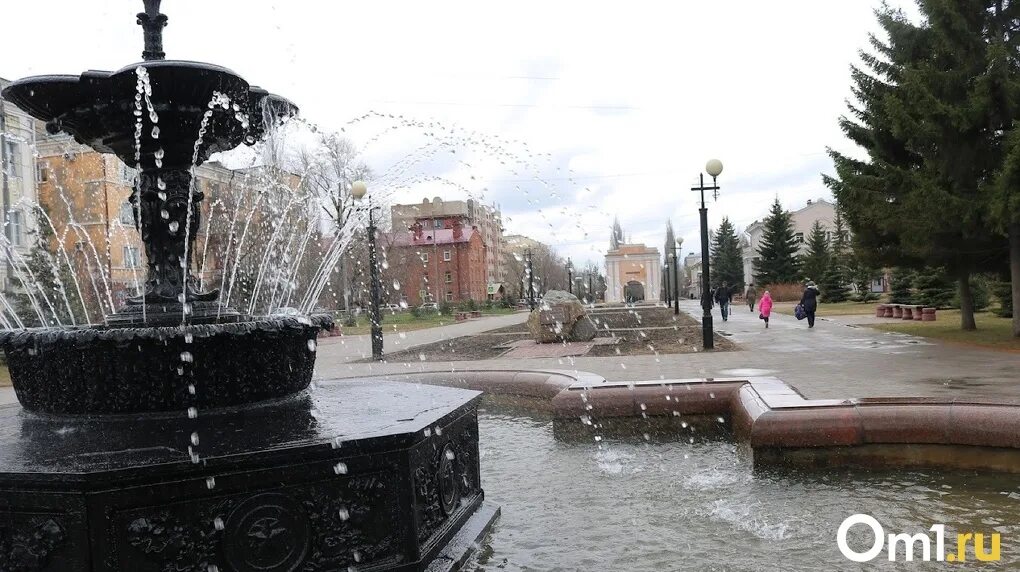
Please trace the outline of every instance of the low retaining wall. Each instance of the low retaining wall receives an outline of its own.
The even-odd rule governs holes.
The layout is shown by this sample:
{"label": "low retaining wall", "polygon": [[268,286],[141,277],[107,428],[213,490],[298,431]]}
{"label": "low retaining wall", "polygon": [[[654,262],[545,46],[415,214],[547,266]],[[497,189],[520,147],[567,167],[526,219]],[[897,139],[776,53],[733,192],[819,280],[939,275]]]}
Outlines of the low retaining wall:
{"label": "low retaining wall", "polygon": [[869,398],[838,400],[809,400],[780,379],[765,377],[734,379],[698,379],[608,383],[598,375],[569,371],[509,371],[475,370],[468,371],[411,373],[378,377],[475,389],[494,395],[522,398],[552,412],[557,419],[606,419],[666,416],[695,417],[728,416],[735,438],[750,445],[758,465],[789,464],[804,466],[830,466],[847,465],[896,467],[919,466],[991,470],[1020,473],[1020,403],[1002,403],[970,399],[914,398]]}

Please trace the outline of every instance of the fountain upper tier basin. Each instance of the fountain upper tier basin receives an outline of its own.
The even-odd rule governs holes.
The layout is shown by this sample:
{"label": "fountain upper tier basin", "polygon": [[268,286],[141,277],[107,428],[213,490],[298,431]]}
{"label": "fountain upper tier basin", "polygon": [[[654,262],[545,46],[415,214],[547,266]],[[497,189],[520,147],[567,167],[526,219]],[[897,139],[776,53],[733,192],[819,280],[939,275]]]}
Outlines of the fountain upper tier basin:
{"label": "fountain upper tier basin", "polygon": [[[4,98],[46,123],[51,132],[63,131],[73,136],[75,140],[100,152],[115,154],[128,165],[135,165],[136,99],[139,77],[138,68],[145,68],[152,94],[149,101],[159,121],[151,121],[148,103],[142,98],[141,166],[148,169],[157,167],[157,151],[163,150],[162,163],[168,167],[191,168],[195,143],[206,111],[215,91],[226,96],[230,103],[228,109],[219,108],[209,119],[195,164],[201,163],[213,153],[233,149],[243,143],[251,144],[260,139],[272,122],[297,112],[296,106],[286,99],[249,84],[235,72],[217,65],[188,61],[160,60],[129,65],[115,72],[89,70],[79,75],[49,75],[28,77],[14,82],[1,92]],[[159,126],[159,138],[151,137],[153,126]]]}
{"label": "fountain upper tier basin", "polygon": [[332,327],[331,315],[310,317],[270,317],[241,322],[168,327],[120,328],[93,326],[78,328],[51,328],[0,332],[0,346],[5,352],[17,398],[26,410],[57,414],[99,414],[197,410],[246,404],[289,395],[308,388],[314,368],[317,331]]}

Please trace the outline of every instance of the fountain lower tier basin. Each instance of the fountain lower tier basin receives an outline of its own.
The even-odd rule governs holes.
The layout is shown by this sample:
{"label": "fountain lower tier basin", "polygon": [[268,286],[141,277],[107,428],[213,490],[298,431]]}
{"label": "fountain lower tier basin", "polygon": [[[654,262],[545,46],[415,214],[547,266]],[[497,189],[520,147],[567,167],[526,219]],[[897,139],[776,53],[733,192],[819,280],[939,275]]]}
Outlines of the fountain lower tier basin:
{"label": "fountain lower tier basin", "polygon": [[0,570],[156,572],[170,570],[281,572],[360,569],[381,570],[445,570],[465,560],[462,552],[470,548],[495,517],[498,509],[484,504],[479,477],[477,406],[480,392],[391,382],[354,380],[326,384],[315,391],[252,406],[209,411],[192,419],[166,414],[75,417],[34,414],[15,405],[0,408]]}
{"label": "fountain lower tier basin", "polygon": [[314,366],[317,331],[332,324],[328,316],[310,318],[272,317],[245,322],[167,327],[125,328],[88,327],[8,331],[0,333],[0,346],[5,351],[12,380],[19,402],[30,411],[60,414],[95,414],[173,411],[183,415],[190,408],[202,409],[244,404],[286,396],[305,389],[310,383]]}

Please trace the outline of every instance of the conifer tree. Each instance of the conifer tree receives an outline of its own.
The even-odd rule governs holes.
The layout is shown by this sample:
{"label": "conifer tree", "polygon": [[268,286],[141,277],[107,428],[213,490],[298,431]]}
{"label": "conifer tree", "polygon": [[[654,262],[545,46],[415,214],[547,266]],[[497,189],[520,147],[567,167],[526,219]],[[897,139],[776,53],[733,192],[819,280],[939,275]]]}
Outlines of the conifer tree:
{"label": "conifer tree", "polygon": [[937,308],[944,308],[949,306],[954,296],[954,290],[942,269],[929,267],[917,272],[914,281],[914,287],[916,291],[916,301],[921,305]]}
{"label": "conifer tree", "polygon": [[805,280],[821,281],[831,262],[828,239],[825,228],[816,220],[811,229],[807,242],[807,251],[801,259],[801,270]]}
{"label": "conifer tree", "polygon": [[821,289],[822,299],[827,303],[845,302],[849,297],[847,262],[849,237],[838,203],[835,210],[834,226],[830,246],[830,260],[829,265],[822,277]]}
{"label": "conifer tree", "polygon": [[710,267],[711,277],[711,284],[713,288],[720,286],[724,282],[735,288],[734,292],[742,292],[744,280],[743,271],[743,261],[735,228],[726,216],[724,217],[718,229],[714,234],[711,249],[711,263]]}
{"label": "conifer tree", "polygon": [[1017,36],[1008,27],[1018,18],[1018,7],[1009,0],[969,0],[957,2],[919,0],[920,20],[916,23],[899,11],[885,6],[876,13],[888,40],[870,37],[874,53],[861,53],[867,69],[852,69],[855,103],[850,104],[850,116],[839,120],[845,134],[867,152],[868,159],[861,160],[829,150],[838,176],[824,178],[844,208],[857,245],[864,249],[867,256],[882,264],[941,267],[959,285],[962,329],[975,329],[971,274],[998,269],[1004,263],[1007,243],[993,224],[991,199],[996,188],[994,174],[1002,168],[1004,135],[1012,128],[1017,106]]}
{"label": "conifer tree", "polygon": [[613,227],[612,227],[610,243],[610,250],[616,250],[624,241],[624,237],[621,225],[620,224],[618,218],[614,218]]}
{"label": "conifer tree", "polygon": [[755,278],[755,283],[763,286],[786,283],[791,283],[797,281],[800,275],[797,253],[798,245],[793,228],[791,214],[783,209],[777,197],[763,223],[764,231],[758,253],[759,259],[754,266]]}
{"label": "conifer tree", "polygon": [[892,271],[890,279],[890,302],[896,304],[912,304],[914,299],[913,289],[912,291],[915,276],[913,272],[905,268],[897,268]]}

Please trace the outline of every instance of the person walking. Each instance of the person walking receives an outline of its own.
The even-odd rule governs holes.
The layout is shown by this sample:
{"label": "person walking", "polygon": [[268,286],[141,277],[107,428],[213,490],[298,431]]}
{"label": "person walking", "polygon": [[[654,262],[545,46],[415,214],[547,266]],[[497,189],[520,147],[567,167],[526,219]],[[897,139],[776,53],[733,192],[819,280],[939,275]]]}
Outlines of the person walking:
{"label": "person walking", "polygon": [[817,300],[819,292],[813,281],[808,281],[799,304],[803,307],[807,319],[809,328],[814,328],[815,316],[818,304]]}
{"label": "person walking", "polygon": [[748,303],[750,311],[753,313],[754,308],[757,296],[757,293],[753,283],[749,284],[745,294],[745,298]]}
{"label": "person walking", "polygon": [[764,319],[766,330],[769,326],[769,319],[773,305],[773,301],[768,290],[765,290],[759,303],[760,317],[763,321]]}
{"label": "person walking", "polygon": [[729,306],[733,296],[732,290],[726,281],[721,286],[716,289],[714,297],[715,301],[719,303],[723,322],[728,321],[729,310]]}

